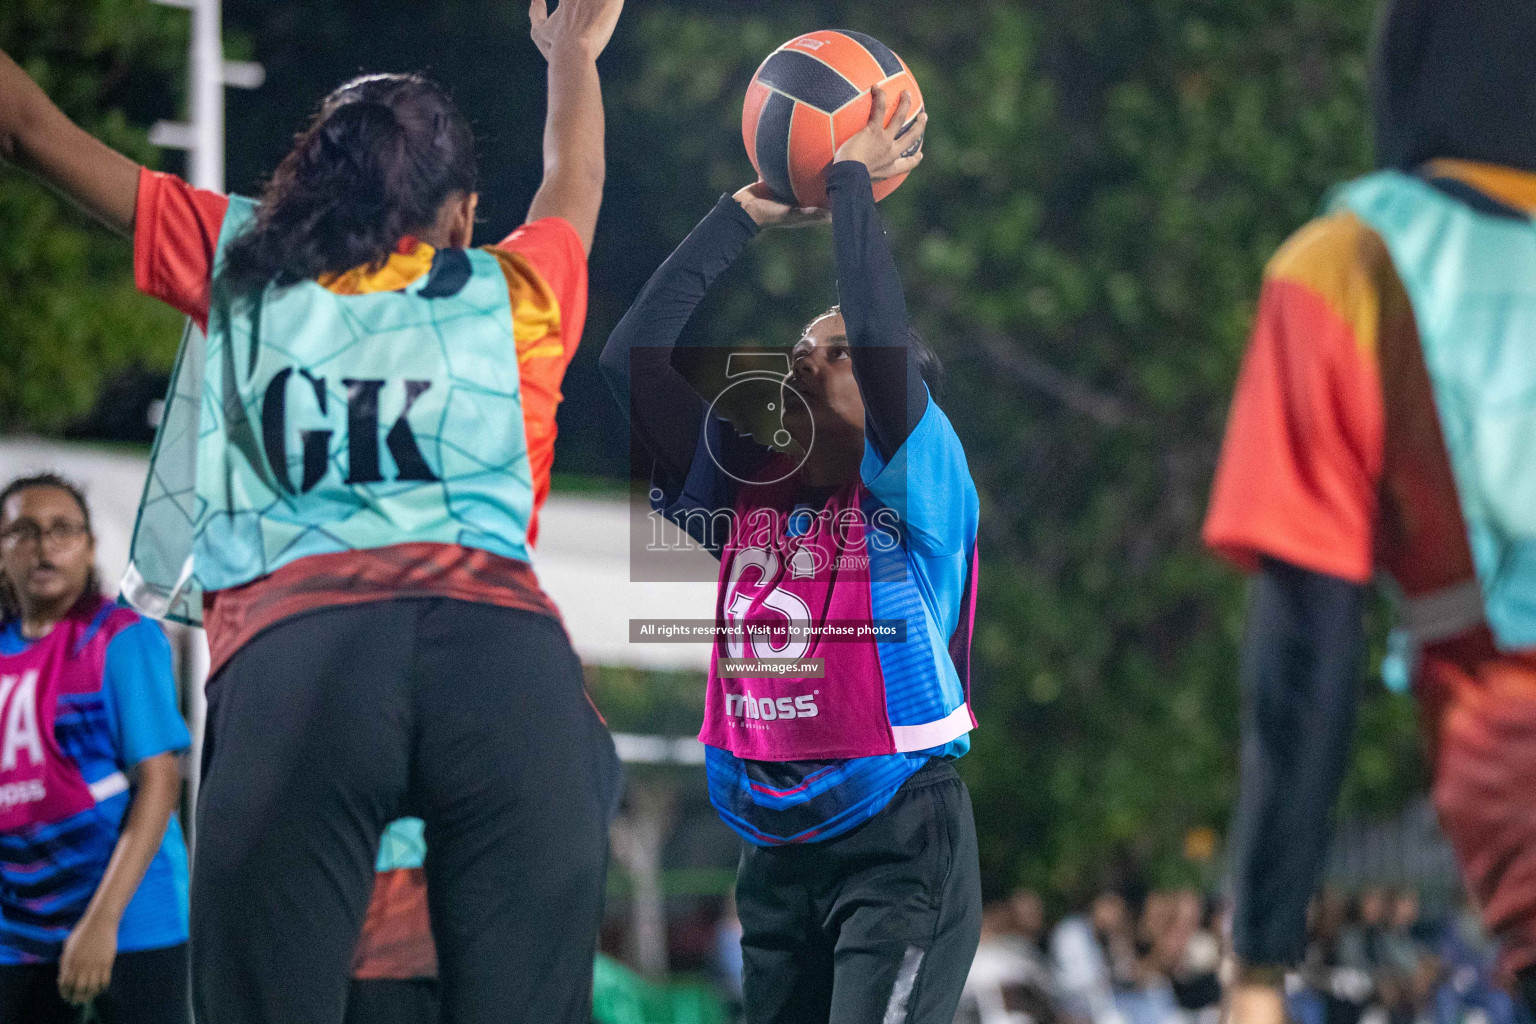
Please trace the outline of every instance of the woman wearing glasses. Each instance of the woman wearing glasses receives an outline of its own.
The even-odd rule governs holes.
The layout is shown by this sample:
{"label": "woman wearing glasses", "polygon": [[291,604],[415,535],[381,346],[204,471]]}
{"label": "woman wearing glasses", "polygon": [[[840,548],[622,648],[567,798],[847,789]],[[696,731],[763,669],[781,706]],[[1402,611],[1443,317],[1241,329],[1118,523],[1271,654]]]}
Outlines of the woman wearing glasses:
{"label": "woman wearing glasses", "polygon": [[187,853],[174,813],[181,793],[180,753],[190,747],[190,736],[178,711],[169,646],[157,624],[101,595],[94,566],[95,546],[88,509],[79,491],[63,479],[48,474],[17,479],[0,491],[0,1021],[76,1022],[91,1003],[101,1024],[184,1024],[190,1018],[187,973]]}

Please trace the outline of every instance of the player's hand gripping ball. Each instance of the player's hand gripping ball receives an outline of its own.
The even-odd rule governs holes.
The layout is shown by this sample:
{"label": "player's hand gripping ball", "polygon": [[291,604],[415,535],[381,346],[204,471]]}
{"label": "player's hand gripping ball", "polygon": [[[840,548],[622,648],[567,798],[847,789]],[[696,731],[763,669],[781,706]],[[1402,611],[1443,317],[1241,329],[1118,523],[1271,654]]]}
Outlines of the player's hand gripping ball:
{"label": "player's hand gripping ball", "polygon": [[[901,93],[911,94],[899,132],[912,140],[904,156],[916,156],[922,141],[918,118],[923,112],[922,96],[913,74],[893,51],[866,34],[839,30],[824,30],[800,36],[779,47],[761,64],[748,88],[743,113],[743,136],[748,155],[760,178],[779,199],[797,207],[826,207],[826,175],[839,148],[869,123],[873,106],[872,90],[878,89],[885,95],[888,123],[896,117]],[[881,200],[905,181],[906,173],[875,182],[874,197]]]}

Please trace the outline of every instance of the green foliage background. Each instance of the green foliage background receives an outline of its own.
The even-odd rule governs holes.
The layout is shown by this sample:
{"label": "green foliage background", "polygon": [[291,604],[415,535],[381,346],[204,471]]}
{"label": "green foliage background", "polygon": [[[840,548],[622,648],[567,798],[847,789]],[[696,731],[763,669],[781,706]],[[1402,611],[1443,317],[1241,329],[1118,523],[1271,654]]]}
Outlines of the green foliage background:
{"label": "green foliage background", "polygon": [[[180,317],[134,290],[130,241],[114,237],[34,181],[12,172],[0,173],[0,359],[0,430],[56,431],[88,411],[105,379],[129,365],[168,366],[178,341]],[[138,116],[175,114],[175,85],[184,80],[186,14],[138,0],[92,0],[88,3],[60,3],[55,0],[8,0],[0,9],[0,44],[72,118],[99,137],[141,161],[153,164],[157,155],[145,140],[148,119],[131,124],[124,110],[131,107]]]}
{"label": "green foliage background", "polygon": [[[1367,0],[1144,0],[780,3],[632,2],[604,65],[609,110],[610,186],[594,257],[588,339],[567,380],[557,464],[567,471],[623,473],[622,428],[593,368],[602,340],[648,274],[721,193],[752,179],[740,139],[740,95],[757,64],[779,42],[814,27],[844,26],[872,32],[901,53],[920,79],[931,118],[924,165],[884,207],[918,325],[949,366],[943,404],[964,439],[983,502],[982,570],[974,681],[981,726],[963,770],[973,792],[988,885],[1035,884],[1063,898],[1080,891],[1117,856],[1136,855],[1160,881],[1211,881],[1216,867],[1183,859],[1184,835],[1196,826],[1224,831],[1236,783],[1236,654],[1242,619],[1241,580],[1202,551],[1197,532],[1264,260],[1312,213],[1328,185],[1370,168],[1365,63],[1375,5]],[[537,180],[543,77],[516,6],[461,0],[398,11],[359,0],[229,0],[226,19],[270,72],[263,91],[230,96],[230,185],[254,192],[318,97],[358,69],[427,68],[453,88],[483,136],[483,242],[515,226]],[[85,406],[104,373],[135,358],[165,365],[176,336],[175,319],[132,293],[127,244],[106,240],[29,183],[0,175],[0,426],[53,430]],[[174,109],[185,17],[135,0],[94,0],[69,6],[23,0],[0,12],[0,41],[95,131],[144,158],[140,127]],[[836,296],[826,235],[798,232],[764,238],[716,289],[693,327],[718,344],[782,344]],[[1367,693],[1346,813],[1386,813],[1423,787],[1411,705],[1363,681]],[[614,690],[647,705],[630,678]]]}

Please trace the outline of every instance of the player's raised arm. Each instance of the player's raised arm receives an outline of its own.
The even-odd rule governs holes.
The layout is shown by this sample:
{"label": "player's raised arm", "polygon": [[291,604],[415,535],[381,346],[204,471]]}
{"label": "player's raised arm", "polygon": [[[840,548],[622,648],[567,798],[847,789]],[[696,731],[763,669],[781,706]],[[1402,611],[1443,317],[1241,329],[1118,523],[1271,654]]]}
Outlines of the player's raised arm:
{"label": "player's raised arm", "polygon": [[561,0],[553,13],[548,12],[547,0],[531,0],[532,38],[548,62],[548,95],[544,147],[544,177],[527,213],[529,221],[551,216],[563,218],[578,232],[585,250],[590,251],[601,202],[605,177],[604,108],[596,60],[613,34],[624,0]]}
{"label": "player's raised arm", "polygon": [[[915,428],[927,407],[928,396],[910,340],[907,312],[901,283],[875,202],[871,183],[911,172],[923,158],[919,143],[926,128],[926,112],[909,121],[912,104],[911,94],[903,92],[887,127],[887,100],[883,89],[874,89],[870,122],[838,149],[827,183],[832,208],[839,296],[853,370],[863,398],[870,437],[882,456],[889,459]],[[895,348],[905,349],[905,358],[896,357]]]}
{"label": "player's raised arm", "polygon": [[671,363],[671,351],[714,279],[733,262],[757,231],[757,222],[736,202],[724,196],[652,276],[610,336],[599,359],[599,367],[613,395],[641,441],[674,480],[684,479],[692,460],[707,405]]}
{"label": "player's raised arm", "polygon": [[607,341],[598,365],[618,403],[653,456],[678,480],[690,466],[707,404],[671,364],[671,350],[713,281],[732,263],[760,229],[798,227],[826,222],[830,214],[826,210],[794,207],[775,198],[761,181],[722,198],[649,280]]}
{"label": "player's raised arm", "polygon": [[72,122],[7,54],[0,50],[0,158],[31,173],[114,230],[127,234],[132,228],[141,166],[104,144]]}

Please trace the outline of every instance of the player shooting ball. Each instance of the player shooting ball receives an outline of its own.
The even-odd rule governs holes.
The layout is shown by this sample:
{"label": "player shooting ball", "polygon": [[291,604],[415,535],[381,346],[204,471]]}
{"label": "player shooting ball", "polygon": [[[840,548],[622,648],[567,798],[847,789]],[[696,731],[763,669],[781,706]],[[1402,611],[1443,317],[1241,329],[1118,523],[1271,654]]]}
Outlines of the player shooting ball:
{"label": "player shooting ball", "polygon": [[[743,931],[745,1019],[755,1024],[886,1021],[950,1024],[979,936],[981,900],[976,838],[968,792],[950,763],[969,749],[968,665],[979,501],[959,439],[933,397],[938,363],[911,331],[899,277],[875,204],[875,189],[917,167],[926,120],[908,87],[874,88],[825,173],[841,305],[812,321],[792,347],[792,369],[777,391],[787,443],[771,449],[738,432],[671,364],[678,337],[711,283],[761,230],[825,221],[829,211],[797,205],[761,182],[722,198],[651,279],[608,341],[600,366],[640,441],[654,458],[652,504],[720,558],[716,621],[731,630],[714,642],[703,729],[710,798],[722,819],[747,842],[735,890]],[[764,64],[765,71],[787,50],[807,55],[778,63],[814,86],[818,61],[845,44],[863,46],[899,70],[899,62],[873,39],[831,32],[813,34],[808,51],[789,43]],[[896,639],[836,627],[898,622]],[[760,164],[772,131],[756,132]],[[827,75],[828,97],[841,87]]]}

